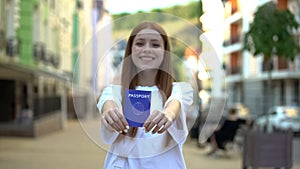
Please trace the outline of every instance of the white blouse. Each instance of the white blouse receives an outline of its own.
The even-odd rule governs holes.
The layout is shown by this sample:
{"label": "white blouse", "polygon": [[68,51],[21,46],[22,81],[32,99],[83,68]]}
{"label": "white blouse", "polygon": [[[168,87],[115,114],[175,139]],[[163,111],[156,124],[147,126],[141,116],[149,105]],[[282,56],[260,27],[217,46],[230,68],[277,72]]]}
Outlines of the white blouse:
{"label": "white blouse", "polygon": [[[186,167],[182,152],[182,147],[188,134],[188,131],[186,123],[186,113],[193,102],[193,89],[188,83],[182,82],[174,82],[171,96],[167,99],[166,103],[162,106],[162,98],[157,86],[138,86],[135,90],[142,90],[151,91],[151,102],[150,113],[154,110],[161,110],[172,100],[178,100],[181,104],[181,110],[179,115],[167,130],[167,131],[161,134],[152,134],[151,131],[146,134],[143,128],[138,128],[138,129],[135,139],[118,133],[117,131],[113,132],[108,131],[105,126],[101,124],[101,137],[104,143],[109,144],[110,148],[105,161],[104,169],[113,169],[117,168],[128,169],[171,169],[185,169]],[[108,85],[102,92],[102,94],[98,103],[98,109],[101,111],[103,104],[108,100],[114,100],[120,109],[122,108],[121,103],[122,98],[121,95],[121,86],[117,85]]]}

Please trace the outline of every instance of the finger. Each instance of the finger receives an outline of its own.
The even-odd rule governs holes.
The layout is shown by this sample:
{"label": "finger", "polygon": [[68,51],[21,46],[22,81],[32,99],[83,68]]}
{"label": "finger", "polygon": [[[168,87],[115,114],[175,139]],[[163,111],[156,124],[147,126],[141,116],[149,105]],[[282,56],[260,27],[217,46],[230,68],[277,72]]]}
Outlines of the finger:
{"label": "finger", "polygon": [[147,119],[146,118],[145,124],[148,124],[152,122],[154,118],[158,115],[159,111],[155,110],[156,111],[153,111]]}
{"label": "finger", "polygon": [[162,118],[164,119],[160,119],[162,120],[160,121],[159,122],[156,126],[152,131],[152,134],[154,134],[159,131],[162,127],[168,120],[166,118]]}
{"label": "finger", "polygon": [[157,124],[159,122],[158,119],[155,119],[149,123],[148,124],[145,128],[146,132],[148,132],[152,130]]}
{"label": "finger", "polygon": [[158,131],[157,133],[160,134],[164,132],[165,130],[166,132],[165,125],[162,125]]}
{"label": "finger", "polygon": [[152,123],[154,119],[158,114],[158,111],[153,111],[155,112],[152,112],[145,122],[143,126],[146,130],[147,132],[150,131],[150,130],[155,124]]}
{"label": "finger", "polygon": [[121,119],[120,119],[122,124],[124,125],[127,130],[129,129],[129,125],[124,116],[123,115]]}
{"label": "finger", "polygon": [[107,129],[111,132],[114,132],[116,130],[114,129],[107,123],[106,119],[102,118],[101,117],[101,122],[106,128]]}
{"label": "finger", "polygon": [[123,128],[119,126],[116,122],[116,118],[115,120],[113,113],[114,114],[114,112],[109,114],[108,113],[105,117],[105,118],[108,124],[109,125],[114,129],[119,132],[119,131],[123,130]]}
{"label": "finger", "polygon": [[124,116],[122,114],[122,118],[121,116],[120,121],[125,128],[128,129],[129,129],[129,125]]}
{"label": "finger", "polygon": [[146,130],[148,132],[156,128],[154,127],[157,127],[157,125],[164,117],[164,115],[162,114],[158,114],[157,117],[154,118],[147,127]]}
{"label": "finger", "polygon": [[125,118],[122,112],[117,108],[116,111],[117,112],[116,115],[118,116],[121,123],[124,127],[124,128],[129,129],[129,127],[128,123]]}
{"label": "finger", "polygon": [[112,118],[114,123],[112,123],[120,129],[120,130],[124,130],[125,128],[125,127],[121,122],[117,114],[117,112],[113,111],[115,112],[111,114],[111,118]]}
{"label": "finger", "polygon": [[118,108],[112,108],[108,110],[103,113],[103,115],[106,120],[106,121],[112,128],[120,133],[125,129],[125,126],[122,125],[117,115],[118,112],[119,114]]}
{"label": "finger", "polygon": [[172,122],[171,121],[167,121],[164,126],[165,127],[163,127],[157,132],[160,134],[166,131],[172,124]]}
{"label": "finger", "polygon": [[112,124],[111,125],[114,129],[120,133],[124,130],[115,122]]}
{"label": "finger", "polygon": [[104,118],[109,125],[112,125],[114,122],[112,118],[111,118],[108,114],[104,116]]}

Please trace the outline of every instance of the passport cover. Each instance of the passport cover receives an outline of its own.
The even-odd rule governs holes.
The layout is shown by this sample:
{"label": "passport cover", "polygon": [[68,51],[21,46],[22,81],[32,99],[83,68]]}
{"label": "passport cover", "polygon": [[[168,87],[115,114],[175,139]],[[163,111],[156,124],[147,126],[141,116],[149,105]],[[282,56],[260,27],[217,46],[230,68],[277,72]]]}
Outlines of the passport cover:
{"label": "passport cover", "polygon": [[149,116],[150,115],[151,97],[151,91],[136,90],[128,89],[126,91],[124,105],[124,115],[130,127],[142,127],[144,123]]}

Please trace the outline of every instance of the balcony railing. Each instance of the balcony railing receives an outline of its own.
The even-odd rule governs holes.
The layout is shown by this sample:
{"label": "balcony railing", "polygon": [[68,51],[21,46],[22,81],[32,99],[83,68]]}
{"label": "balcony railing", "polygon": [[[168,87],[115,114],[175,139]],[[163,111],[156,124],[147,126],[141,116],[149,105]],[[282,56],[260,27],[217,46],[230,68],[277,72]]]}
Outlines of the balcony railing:
{"label": "balcony railing", "polygon": [[235,35],[237,36],[232,36],[231,39],[231,44],[233,44],[241,42],[241,36],[239,35]]}
{"label": "balcony railing", "polygon": [[44,60],[46,54],[45,45],[41,42],[36,42],[34,45],[33,50],[34,50],[33,52],[35,61],[40,61]]}
{"label": "balcony railing", "polygon": [[242,74],[241,73],[241,67],[232,67],[230,71],[230,75]]}
{"label": "balcony railing", "polygon": [[233,36],[229,39],[223,42],[223,46],[227,46],[232,45],[238,43],[239,43],[243,40],[241,40],[241,35],[235,35],[237,36]]}
{"label": "balcony railing", "polygon": [[10,57],[13,57],[17,55],[18,53],[19,55],[19,48],[20,44],[19,40],[15,37],[11,37],[7,39],[6,44],[6,55]]}
{"label": "balcony railing", "polygon": [[45,45],[41,42],[36,42],[34,45],[33,49],[33,53],[35,61],[45,63],[43,64],[51,65],[56,68],[58,68],[60,63],[59,56],[53,52],[48,50],[47,52]]}

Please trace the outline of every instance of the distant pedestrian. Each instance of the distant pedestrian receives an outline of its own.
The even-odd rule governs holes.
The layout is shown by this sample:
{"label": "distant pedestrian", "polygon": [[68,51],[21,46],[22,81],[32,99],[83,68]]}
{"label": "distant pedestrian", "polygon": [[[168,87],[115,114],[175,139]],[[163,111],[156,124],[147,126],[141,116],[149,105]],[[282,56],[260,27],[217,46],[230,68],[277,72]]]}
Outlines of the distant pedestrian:
{"label": "distant pedestrian", "polygon": [[237,114],[237,110],[233,108],[229,109],[227,117],[222,125],[217,128],[217,129],[208,140],[211,144],[211,151],[208,153],[206,154],[209,156],[215,154],[218,149],[225,150],[225,145],[228,141],[229,142],[233,141],[237,131],[242,124],[246,124],[246,120],[242,119],[239,118]]}
{"label": "distant pedestrian", "polygon": [[32,123],[33,115],[33,111],[30,109],[28,104],[26,104],[22,110],[19,116],[20,117],[17,117],[18,120],[20,124],[27,124],[27,125]]}

